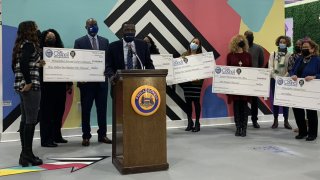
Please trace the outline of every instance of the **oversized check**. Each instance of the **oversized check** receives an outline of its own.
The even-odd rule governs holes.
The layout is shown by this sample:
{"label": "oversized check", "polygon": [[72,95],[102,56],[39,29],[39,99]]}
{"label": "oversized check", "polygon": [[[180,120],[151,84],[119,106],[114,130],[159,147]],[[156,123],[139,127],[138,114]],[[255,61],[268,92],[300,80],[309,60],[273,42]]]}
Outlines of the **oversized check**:
{"label": "oversized check", "polygon": [[215,68],[212,89],[212,93],[230,94],[237,95],[254,96],[261,97],[269,97],[270,85],[270,75],[271,71],[270,69],[262,68],[241,67],[231,66],[216,66]]}
{"label": "oversized check", "polygon": [[316,79],[309,81],[308,82],[301,78],[300,77],[297,81],[293,81],[290,77],[276,77],[274,101],[275,106],[276,105],[289,107],[293,107],[305,109],[320,110],[320,80]]}
{"label": "oversized check", "polygon": [[192,81],[202,79],[208,78],[212,78],[212,74],[214,69],[215,63],[213,52],[205,52],[205,53],[194,55],[187,56],[176,58],[173,59],[174,82],[174,84],[175,84]]}
{"label": "oversized check", "polygon": [[166,69],[168,70],[168,74],[166,78],[167,85],[172,85],[174,80],[173,68],[172,64],[173,60],[173,55],[171,54],[159,54],[157,55],[151,55],[151,59],[153,60],[153,63],[155,67],[155,69]]}
{"label": "oversized check", "polygon": [[68,82],[72,81],[95,82],[101,82],[105,81],[104,70],[105,72],[105,51],[91,50],[70,49],[64,48],[49,48],[45,47],[43,50],[43,56],[46,63],[43,73],[43,78],[45,82]]}

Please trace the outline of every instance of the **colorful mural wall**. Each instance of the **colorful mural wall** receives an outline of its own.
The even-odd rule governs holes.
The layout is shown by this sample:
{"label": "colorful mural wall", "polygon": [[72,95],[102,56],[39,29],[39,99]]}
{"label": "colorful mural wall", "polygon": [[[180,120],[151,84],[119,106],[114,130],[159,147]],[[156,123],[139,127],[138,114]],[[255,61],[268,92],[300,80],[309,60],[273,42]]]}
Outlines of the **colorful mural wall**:
{"label": "colorful mural wall", "polygon": [[[11,55],[18,25],[22,20],[35,20],[42,31],[52,27],[59,32],[66,47],[72,48],[75,39],[86,34],[85,21],[91,17],[96,18],[100,27],[99,34],[109,39],[110,42],[117,40],[120,36],[119,32],[122,23],[128,20],[135,23],[138,37],[149,35],[153,37],[161,53],[171,53],[178,56],[186,50],[190,40],[194,37],[200,38],[206,51],[214,51],[217,64],[222,65],[226,64],[226,56],[228,52],[228,44],[233,35],[242,34],[247,30],[252,30],[255,34],[255,42],[261,45],[265,50],[265,57],[268,58],[270,52],[276,50],[274,43],[277,36],[284,34],[284,2],[276,0],[188,0],[110,0],[53,0],[3,0],[3,51],[2,74],[4,75],[2,87],[3,91],[3,99],[6,104],[3,108],[3,128],[2,132],[17,131],[17,129],[9,128],[19,120],[20,113],[18,96],[13,90],[13,75],[11,71]],[[233,112],[227,103],[225,95],[211,93],[212,79],[206,79],[202,89],[202,116],[203,120],[215,118],[232,116]],[[186,118],[183,94],[180,87],[167,87],[167,120],[180,120]],[[80,127],[80,120],[79,90],[74,86],[74,92],[68,97],[63,128]],[[271,114],[269,102],[261,99],[259,103],[260,114]],[[108,98],[108,122],[111,123],[111,98]],[[95,125],[95,108],[92,112],[93,125]]]}

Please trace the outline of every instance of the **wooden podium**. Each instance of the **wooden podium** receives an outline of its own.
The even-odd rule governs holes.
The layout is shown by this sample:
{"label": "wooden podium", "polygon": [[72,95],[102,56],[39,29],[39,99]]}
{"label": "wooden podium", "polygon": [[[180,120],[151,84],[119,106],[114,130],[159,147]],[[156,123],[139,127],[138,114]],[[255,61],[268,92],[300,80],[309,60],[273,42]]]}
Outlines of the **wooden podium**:
{"label": "wooden podium", "polygon": [[[167,70],[118,70],[117,73],[119,78],[113,88],[113,107],[112,138],[113,142],[112,147],[112,162],[121,174],[126,174],[148,172],[166,170],[170,167],[167,162],[166,125],[166,82]],[[141,115],[136,112],[139,108],[146,111],[146,113]],[[145,115],[154,109],[158,110],[151,112],[151,115]],[[140,106],[141,103],[142,107],[136,107],[135,105]],[[133,100],[136,100],[132,102],[132,96],[134,96]],[[147,91],[147,95],[143,93]],[[156,89],[159,94],[156,94]],[[159,103],[156,108],[157,103]]]}

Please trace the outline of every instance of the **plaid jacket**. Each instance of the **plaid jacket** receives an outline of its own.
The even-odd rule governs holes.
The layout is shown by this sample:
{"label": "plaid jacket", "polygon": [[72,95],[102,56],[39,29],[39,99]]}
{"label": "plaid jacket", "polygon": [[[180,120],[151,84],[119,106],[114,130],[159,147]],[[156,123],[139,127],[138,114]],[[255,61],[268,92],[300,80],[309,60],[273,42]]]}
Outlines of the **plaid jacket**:
{"label": "plaid jacket", "polygon": [[[38,59],[39,61],[40,57],[39,53],[35,47],[34,49],[33,47],[33,52],[29,60],[27,61],[29,61],[28,65],[29,65],[30,76],[32,84],[32,90],[40,90],[40,85],[39,68]],[[22,72],[21,69],[22,68],[20,63],[22,59],[22,50],[25,44],[27,43],[31,43],[32,42],[24,41],[21,45],[20,47],[21,51],[18,55],[17,53],[17,60],[15,64],[13,65],[14,75],[15,75],[14,88],[17,92],[18,91],[22,90],[26,83]],[[34,43],[33,46],[34,47]]]}

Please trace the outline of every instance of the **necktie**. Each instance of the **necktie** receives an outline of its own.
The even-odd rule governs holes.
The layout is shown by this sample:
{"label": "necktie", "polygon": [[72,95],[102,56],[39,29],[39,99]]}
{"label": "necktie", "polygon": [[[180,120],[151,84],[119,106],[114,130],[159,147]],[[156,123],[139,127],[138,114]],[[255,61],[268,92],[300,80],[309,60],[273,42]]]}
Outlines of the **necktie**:
{"label": "necktie", "polygon": [[94,36],[92,39],[92,46],[93,50],[97,50],[96,38]]}
{"label": "necktie", "polygon": [[127,62],[127,69],[133,69],[133,55],[132,48],[130,43],[128,43],[128,47]]}

